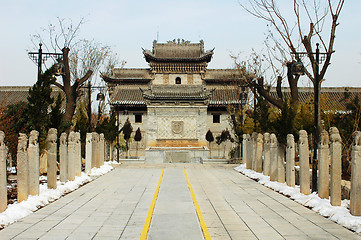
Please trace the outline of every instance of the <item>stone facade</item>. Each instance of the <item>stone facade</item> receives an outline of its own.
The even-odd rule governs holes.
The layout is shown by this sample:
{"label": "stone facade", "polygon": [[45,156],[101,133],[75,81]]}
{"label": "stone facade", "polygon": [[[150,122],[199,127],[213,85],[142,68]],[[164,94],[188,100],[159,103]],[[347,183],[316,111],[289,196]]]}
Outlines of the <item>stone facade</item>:
{"label": "stone facade", "polygon": [[[151,148],[166,148],[168,153],[170,148],[180,148],[184,149],[199,148],[208,151],[207,144],[205,137],[207,131],[211,130],[215,137],[220,135],[223,130],[230,129],[229,120],[229,106],[240,107],[239,93],[242,83],[240,75],[236,70],[224,69],[207,69],[207,65],[212,60],[213,50],[205,51],[203,41],[197,43],[181,40],[176,40],[165,43],[154,42],[152,50],[143,50],[145,60],[150,64],[148,69],[114,69],[111,75],[103,77],[107,84],[109,90],[112,109],[117,113],[120,128],[128,118],[134,129],[141,128],[142,138],[138,145],[138,156],[145,156],[147,151]],[[214,140],[210,147],[212,154],[204,154],[216,158],[223,158],[225,148],[227,157],[230,150],[235,146],[228,141],[219,145]],[[136,142],[131,140],[129,153],[130,157],[136,157]]]}

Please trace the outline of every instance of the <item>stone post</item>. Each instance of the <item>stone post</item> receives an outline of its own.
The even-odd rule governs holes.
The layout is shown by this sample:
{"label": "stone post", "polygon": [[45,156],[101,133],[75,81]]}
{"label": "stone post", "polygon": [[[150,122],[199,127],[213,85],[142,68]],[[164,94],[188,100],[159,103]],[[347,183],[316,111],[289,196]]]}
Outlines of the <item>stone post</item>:
{"label": "stone post", "polygon": [[341,204],[341,185],[342,163],[342,143],[340,135],[338,129],[335,127],[331,127],[329,131],[330,135],[330,147],[331,163],[331,167],[330,196],[330,201],[332,206],[340,206]]}
{"label": "stone post", "polygon": [[98,133],[94,132],[92,134],[92,161],[91,168],[97,167],[98,165],[99,158],[98,149],[99,136]]}
{"label": "stone post", "polygon": [[295,163],[295,146],[294,137],[292,134],[288,134],[287,137],[286,157],[286,182],[288,186],[295,187],[295,167],[294,169]]}
{"label": "stone post", "polygon": [[277,181],[278,179],[278,143],[276,135],[272,133],[270,136],[270,180],[273,181]]}
{"label": "stone post", "polygon": [[279,144],[278,147],[278,154],[277,171],[277,181],[281,183],[285,183],[285,168],[284,164],[285,160],[285,145],[283,144]]}
{"label": "stone post", "polygon": [[5,135],[3,131],[0,131],[0,213],[6,210],[7,206],[7,166],[6,162],[7,158],[7,147],[6,147],[4,142],[5,138]]}
{"label": "stone post", "polygon": [[247,134],[246,137],[246,169],[251,169],[252,167],[252,144],[250,134]]}
{"label": "stone post", "polygon": [[255,162],[254,170],[261,173],[262,171],[262,165],[263,147],[263,136],[260,132],[258,135],[257,133],[256,144],[256,154],[254,164]]}
{"label": "stone post", "polygon": [[242,163],[245,164],[247,160],[246,161],[247,157],[247,135],[245,134],[243,134],[242,145]]}
{"label": "stone post", "polygon": [[51,128],[48,132],[47,140],[47,184],[49,189],[56,189],[57,187],[57,131],[55,128]]}
{"label": "stone post", "polygon": [[327,131],[326,130],[322,130],[320,137],[320,141],[318,147],[319,156],[318,167],[319,171],[318,172],[318,194],[320,198],[327,199],[329,198],[329,136]]}
{"label": "stone post", "polygon": [[64,132],[63,132],[60,137],[59,155],[60,159],[59,158],[60,164],[60,181],[62,182],[66,182],[68,178],[68,160],[67,141],[67,134]]}
{"label": "stone post", "polygon": [[28,156],[27,151],[27,139],[28,141],[26,134],[20,133],[19,134],[18,142],[17,155],[17,201],[20,202],[27,199],[28,197],[28,193],[29,185],[28,181],[29,179],[28,174],[29,176]]}
{"label": "stone post", "polygon": [[300,169],[299,176],[300,188],[300,192],[306,195],[310,194],[310,181],[309,160],[309,149],[307,132],[304,130],[300,130],[299,133],[299,163]]}
{"label": "stone post", "polygon": [[98,148],[99,156],[99,166],[96,167],[99,167],[101,166],[104,165],[105,149],[105,142],[104,135],[102,132],[99,136],[99,150]]}
{"label": "stone post", "polygon": [[86,173],[90,171],[92,167],[91,164],[92,166],[92,133],[87,133],[86,136],[86,147],[85,164],[85,171]]}
{"label": "stone post", "polygon": [[351,182],[350,203],[350,213],[355,216],[361,216],[361,173],[360,175],[361,169],[361,133],[360,131],[356,131],[353,135],[354,139],[352,148],[351,153]]}
{"label": "stone post", "polygon": [[81,137],[80,132],[75,132],[74,137],[75,135],[75,143],[74,148],[75,146],[75,156],[74,160],[75,160],[74,164],[75,170],[75,176],[81,177],[82,164],[81,149]]}
{"label": "stone post", "polygon": [[250,169],[255,170],[256,153],[257,143],[257,135],[259,135],[255,132],[253,132],[252,135],[251,139],[252,147],[251,146],[252,150],[252,168]]}
{"label": "stone post", "polygon": [[68,180],[73,181],[75,178],[75,163],[76,159],[75,150],[75,134],[72,130],[69,134],[68,139]]}
{"label": "stone post", "polygon": [[264,154],[263,165],[263,171],[264,175],[269,176],[270,176],[270,134],[268,133],[264,133],[264,139],[263,150]]}
{"label": "stone post", "polygon": [[29,137],[28,152],[28,156],[29,176],[29,180],[28,178],[29,184],[29,195],[39,195],[39,177],[40,171],[39,167],[40,163],[39,148],[38,138],[39,134],[37,130],[32,130],[30,133]]}

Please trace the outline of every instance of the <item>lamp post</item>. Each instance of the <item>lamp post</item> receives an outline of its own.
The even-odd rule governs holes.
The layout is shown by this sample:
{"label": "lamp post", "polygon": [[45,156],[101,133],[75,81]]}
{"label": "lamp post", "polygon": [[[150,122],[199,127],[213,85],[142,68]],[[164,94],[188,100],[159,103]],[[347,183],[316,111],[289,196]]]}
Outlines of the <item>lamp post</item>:
{"label": "lamp post", "polygon": [[[320,116],[320,97],[321,81],[319,73],[319,66],[325,58],[329,53],[320,53],[319,48],[319,42],[316,45],[316,53],[311,53],[301,52],[291,53],[297,56],[302,55],[309,55],[307,54],[315,55],[315,62],[311,64],[315,64],[314,69],[315,69],[314,88],[314,124],[315,124],[313,140],[313,147],[312,170],[312,192],[317,191],[317,164],[318,154],[317,149],[319,141],[321,129]],[[303,64],[301,68],[301,62],[296,62],[292,67],[292,71],[294,75],[304,75],[304,69]]]}
{"label": "lamp post", "polygon": [[[38,74],[37,78],[39,82],[40,78],[40,77],[42,73],[42,64],[46,61],[51,57],[57,57],[57,59],[58,61],[63,58],[63,53],[51,53],[43,52],[42,47],[42,43],[39,43],[39,48],[38,52],[30,52],[28,53],[29,57],[33,60],[36,65],[37,63],[38,70]],[[58,76],[64,74],[64,66],[60,63],[58,63],[57,62],[55,75]]]}
{"label": "lamp post", "polygon": [[[247,93],[245,91],[245,86],[239,86],[241,90],[240,94],[239,95],[239,99],[241,102],[241,117],[240,121],[241,131],[242,136],[240,140],[243,140],[243,109],[244,101],[245,101],[247,97]],[[241,142],[239,142],[239,152],[238,150],[239,156],[238,155],[239,159],[242,155],[242,152],[243,148],[241,148]]]}
{"label": "lamp post", "polygon": [[[100,89],[100,91],[97,95],[97,99],[96,100],[100,101],[104,101],[105,100],[105,96],[101,91],[106,88],[105,87],[99,86],[92,86],[90,81],[89,79],[87,86],[84,86],[84,88],[87,88],[88,92],[88,112],[87,110],[88,118],[88,131],[91,132],[92,132],[91,117],[91,89]],[[99,117],[99,106],[98,109],[98,119]]]}

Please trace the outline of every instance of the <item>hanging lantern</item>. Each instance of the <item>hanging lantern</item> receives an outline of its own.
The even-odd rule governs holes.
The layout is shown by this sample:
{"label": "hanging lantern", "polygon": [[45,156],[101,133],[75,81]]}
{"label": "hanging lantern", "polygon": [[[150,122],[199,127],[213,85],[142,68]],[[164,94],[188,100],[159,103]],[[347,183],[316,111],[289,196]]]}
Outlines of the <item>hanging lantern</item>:
{"label": "hanging lantern", "polygon": [[63,75],[65,74],[64,71],[64,65],[60,63],[57,63],[55,66],[55,71],[54,75],[57,76]]}
{"label": "hanging lantern", "polygon": [[101,92],[100,91],[97,95],[97,96],[96,100],[99,101],[103,101],[105,98],[104,94]]}
{"label": "hanging lantern", "polygon": [[291,66],[292,74],[295,75],[303,75],[305,74],[304,67],[302,63],[303,62],[296,61],[298,62],[293,62]]}

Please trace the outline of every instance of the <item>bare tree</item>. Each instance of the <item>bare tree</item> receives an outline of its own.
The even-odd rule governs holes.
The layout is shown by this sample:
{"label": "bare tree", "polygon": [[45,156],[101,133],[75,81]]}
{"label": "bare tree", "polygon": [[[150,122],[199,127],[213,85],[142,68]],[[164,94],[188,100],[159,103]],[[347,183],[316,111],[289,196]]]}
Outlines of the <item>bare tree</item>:
{"label": "bare tree", "polygon": [[[83,18],[77,24],[73,24],[71,20],[62,19],[58,18],[57,24],[50,24],[47,29],[42,29],[42,34],[36,34],[32,36],[32,42],[36,47],[39,42],[43,44],[46,50],[58,52],[61,51],[63,54],[63,59],[54,59],[54,60],[64,65],[64,72],[61,78],[61,83],[59,80],[54,83],[59,88],[64,91],[66,98],[66,106],[65,113],[62,120],[66,123],[71,123],[76,107],[82,92],[81,89],[88,79],[90,82],[95,73],[101,71],[106,73],[111,70],[118,61],[115,54],[111,50],[110,46],[105,46],[92,40],[79,39],[78,35],[81,25],[85,22]],[[46,40],[43,35],[47,36]]]}
{"label": "bare tree", "polygon": [[[315,58],[315,42],[320,43],[320,50],[325,53],[324,63],[319,73],[319,79],[323,79],[330,64],[332,52],[334,54],[334,44],[336,29],[338,25],[338,18],[341,12],[345,0],[338,0],[334,1],[328,0],[315,0],[311,1],[303,0],[294,0],[290,3],[293,10],[293,16],[289,17],[280,10],[276,0],[248,0],[248,5],[239,3],[245,10],[254,16],[267,22],[276,33],[279,39],[271,35],[277,46],[285,46],[284,49],[288,49],[295,61],[302,62],[305,67],[305,73],[315,86],[316,82],[316,77],[318,64]],[[258,93],[271,103],[280,108],[283,106],[283,97],[280,88],[282,81],[282,76],[277,77],[277,98],[272,97],[265,86],[262,76],[257,75],[248,83],[256,88]],[[292,104],[297,104],[296,100],[298,97],[297,85],[299,77],[292,74],[291,67],[292,61],[286,62],[288,82],[291,90],[291,100]],[[325,26],[329,27],[327,32]],[[305,54],[299,54],[300,52]]]}

